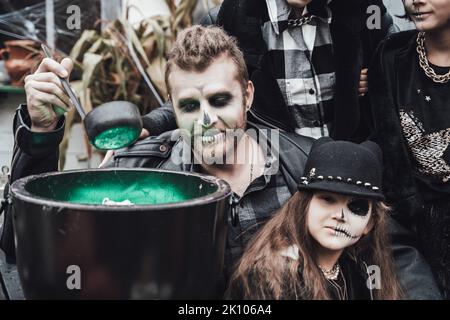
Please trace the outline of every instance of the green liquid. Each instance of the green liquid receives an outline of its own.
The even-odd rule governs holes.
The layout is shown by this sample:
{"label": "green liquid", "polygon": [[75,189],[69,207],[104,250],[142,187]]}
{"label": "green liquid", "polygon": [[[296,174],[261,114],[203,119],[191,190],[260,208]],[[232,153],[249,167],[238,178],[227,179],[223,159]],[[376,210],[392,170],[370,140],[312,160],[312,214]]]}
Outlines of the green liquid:
{"label": "green liquid", "polygon": [[103,150],[113,150],[121,148],[128,146],[134,142],[138,137],[140,133],[136,128],[130,127],[117,127],[106,130],[102,132],[96,136],[93,143],[96,148]]}
{"label": "green liquid", "polygon": [[188,196],[182,192],[175,186],[159,186],[155,185],[148,187],[141,186],[138,182],[129,186],[123,186],[112,183],[100,184],[94,188],[88,188],[80,187],[72,189],[69,196],[66,201],[74,203],[95,204],[101,204],[103,199],[107,197],[111,200],[118,202],[129,200],[135,205],[151,205],[169,203],[174,203],[189,200]]}
{"label": "green liquid", "polygon": [[201,180],[200,178],[178,174],[131,170],[121,171],[92,170],[84,172],[63,173],[34,180],[27,184],[26,189],[32,195],[53,200],[82,204],[101,205],[104,197],[117,202],[128,200],[135,205],[151,205],[181,202],[210,194],[217,190],[216,186]]}

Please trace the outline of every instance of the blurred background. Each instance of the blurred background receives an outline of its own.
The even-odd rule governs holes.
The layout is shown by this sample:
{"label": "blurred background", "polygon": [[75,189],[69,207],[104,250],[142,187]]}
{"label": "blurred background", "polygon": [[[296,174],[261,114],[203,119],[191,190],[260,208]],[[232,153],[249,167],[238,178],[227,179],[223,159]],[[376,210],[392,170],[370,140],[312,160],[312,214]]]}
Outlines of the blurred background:
{"label": "blurred background", "polygon": [[[77,62],[71,78],[71,84],[77,93],[84,108],[88,111],[102,103],[113,100],[128,100],[139,106],[141,113],[146,113],[158,105],[142,78],[129,51],[130,42],[161,98],[166,96],[163,72],[165,63],[164,56],[176,37],[178,31],[198,21],[209,9],[219,4],[220,0],[31,0],[0,0],[0,167],[9,166],[13,147],[12,120],[15,108],[21,103],[25,103],[23,80],[26,75],[34,71],[43,56],[39,44],[44,41],[53,51],[58,60],[65,56],[69,56]],[[67,122],[65,139],[60,148],[61,154],[60,168],[64,170],[82,168],[97,167],[103,157],[102,153],[92,149],[85,137],[82,126],[74,111],[67,114]],[[413,27],[407,20],[396,17],[404,14],[402,0],[383,0],[400,29],[405,30]],[[0,172],[0,189],[5,178],[4,174]]]}

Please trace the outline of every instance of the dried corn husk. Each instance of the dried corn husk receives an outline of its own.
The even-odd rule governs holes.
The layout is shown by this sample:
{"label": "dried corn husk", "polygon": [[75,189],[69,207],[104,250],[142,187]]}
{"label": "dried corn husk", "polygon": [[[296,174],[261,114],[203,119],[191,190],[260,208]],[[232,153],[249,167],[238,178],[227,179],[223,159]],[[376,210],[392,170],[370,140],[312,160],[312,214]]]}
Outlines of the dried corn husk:
{"label": "dried corn husk", "polygon": [[127,100],[137,105],[143,115],[159,105],[153,94],[142,80],[142,76],[133,60],[128,47],[128,39],[131,39],[132,47],[156,90],[161,98],[165,100],[167,96],[167,91],[164,79],[164,73],[166,62],[165,58],[176,38],[176,33],[192,24],[192,14],[199,0],[160,0],[166,2],[171,12],[171,16],[156,16],[143,19],[137,26],[131,26],[127,20],[118,20],[111,22],[101,34],[94,30],[86,30],[71,51],[70,55],[82,73],[82,84],[79,94],[86,111],[103,103],[114,100]]}

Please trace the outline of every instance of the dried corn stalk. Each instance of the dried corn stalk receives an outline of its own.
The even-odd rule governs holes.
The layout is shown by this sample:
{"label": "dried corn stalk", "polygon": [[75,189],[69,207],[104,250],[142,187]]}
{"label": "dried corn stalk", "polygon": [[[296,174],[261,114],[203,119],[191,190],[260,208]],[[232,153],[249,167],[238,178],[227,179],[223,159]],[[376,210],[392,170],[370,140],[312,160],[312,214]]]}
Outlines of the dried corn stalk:
{"label": "dried corn stalk", "polygon": [[156,99],[145,84],[130,54],[127,44],[130,38],[135,51],[158,93],[164,101],[167,95],[164,79],[164,73],[166,62],[165,57],[180,30],[192,24],[192,15],[198,0],[179,0],[177,5],[175,0],[165,0],[171,12],[171,16],[156,16],[142,20],[139,25],[132,28],[126,20],[117,20],[113,22],[100,34],[94,30],[86,30],[73,48],[70,55],[82,69],[82,85],[79,93],[82,102],[87,111],[100,104],[114,100],[127,100],[137,105],[143,115],[159,105]]}
{"label": "dried corn stalk", "polygon": [[173,33],[175,34],[179,31],[191,25],[192,25],[192,14],[197,4],[197,0],[179,0],[178,6],[175,5],[176,0],[166,0],[166,4],[167,3],[172,13],[172,18],[171,28]]}

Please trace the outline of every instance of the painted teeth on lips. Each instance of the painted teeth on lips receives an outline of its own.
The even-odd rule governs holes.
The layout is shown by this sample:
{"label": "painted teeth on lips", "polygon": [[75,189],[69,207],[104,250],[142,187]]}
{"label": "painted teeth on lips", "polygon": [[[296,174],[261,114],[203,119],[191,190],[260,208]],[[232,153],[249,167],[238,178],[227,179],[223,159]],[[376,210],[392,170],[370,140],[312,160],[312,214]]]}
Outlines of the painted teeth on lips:
{"label": "painted teeth on lips", "polygon": [[206,136],[202,136],[202,143],[207,144],[212,144],[220,142],[225,139],[225,133],[221,132],[212,136],[208,135]]}
{"label": "painted teeth on lips", "polygon": [[334,228],[335,232],[335,236],[339,237],[356,238],[356,236],[351,235],[349,231],[347,229],[340,227],[336,227]]}

